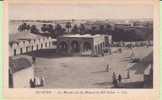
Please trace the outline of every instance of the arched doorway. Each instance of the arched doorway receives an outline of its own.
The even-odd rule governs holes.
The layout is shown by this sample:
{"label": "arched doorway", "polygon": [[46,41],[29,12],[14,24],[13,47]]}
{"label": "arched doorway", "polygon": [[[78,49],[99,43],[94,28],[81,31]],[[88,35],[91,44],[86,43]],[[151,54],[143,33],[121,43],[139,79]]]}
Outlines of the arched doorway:
{"label": "arched doorway", "polygon": [[68,46],[66,42],[62,41],[63,42],[60,42],[58,46],[59,50],[59,52],[66,53],[67,53],[68,49]]}
{"label": "arched doorway", "polygon": [[29,49],[28,51],[28,47],[26,47],[26,51],[28,54]]}
{"label": "arched doorway", "polygon": [[45,47],[47,48],[47,43],[45,43]]}
{"label": "arched doorway", "polygon": [[37,49],[35,50],[39,50],[39,45],[37,43]]}
{"label": "arched doorway", "polygon": [[92,49],[91,44],[89,42],[85,42],[83,45],[83,51],[88,51]]}
{"label": "arched doorway", "polygon": [[23,54],[23,48],[20,48],[20,54]]}
{"label": "arched doorway", "polygon": [[72,41],[71,44],[71,48],[72,48],[71,52],[73,53],[77,53],[80,52],[80,46],[78,42],[79,41]]}
{"label": "arched doorway", "polygon": [[43,43],[41,43],[41,50],[43,47]]}
{"label": "arched doorway", "polygon": [[32,44],[32,51],[34,51],[34,48]]}

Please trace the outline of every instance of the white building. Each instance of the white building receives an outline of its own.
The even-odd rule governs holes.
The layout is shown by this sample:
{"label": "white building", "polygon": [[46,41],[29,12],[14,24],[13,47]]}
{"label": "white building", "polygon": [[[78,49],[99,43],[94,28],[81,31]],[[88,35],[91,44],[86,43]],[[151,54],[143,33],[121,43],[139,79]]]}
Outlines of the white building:
{"label": "white building", "polygon": [[[75,35],[65,35],[58,38],[57,43],[57,52],[62,53],[60,54],[70,55],[68,54],[73,55],[77,55],[75,54],[81,55],[83,54],[84,56],[84,53],[88,53],[88,55],[99,55],[103,54],[105,46],[106,46],[105,43],[105,39],[106,41],[105,35],[92,35],[88,34],[82,35],[77,34]],[[111,39],[108,35],[107,40],[107,41],[111,43],[110,41],[113,41],[108,39]]]}
{"label": "white building", "polygon": [[23,58],[22,57],[18,58],[10,59],[9,66],[9,88],[29,88],[30,86],[29,80],[33,78],[34,76],[34,72],[33,67],[31,61],[30,62],[27,58]]}
{"label": "white building", "polygon": [[53,42],[56,42],[56,40],[51,38],[52,37],[41,37],[32,39],[28,38],[24,39],[13,40],[15,41],[10,41],[10,56],[15,56],[17,55],[26,53],[39,50],[42,49],[52,48],[53,46]]}

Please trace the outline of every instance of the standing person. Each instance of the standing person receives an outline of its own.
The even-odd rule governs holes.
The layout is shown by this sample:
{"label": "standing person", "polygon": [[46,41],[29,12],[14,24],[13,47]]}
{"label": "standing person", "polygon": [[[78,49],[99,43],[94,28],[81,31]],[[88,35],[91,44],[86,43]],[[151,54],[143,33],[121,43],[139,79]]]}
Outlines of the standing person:
{"label": "standing person", "polygon": [[34,55],[32,58],[33,63],[37,62],[36,61],[36,57]]}
{"label": "standing person", "polygon": [[113,80],[116,79],[116,75],[114,71],[113,74],[112,78]]}
{"label": "standing person", "polygon": [[119,83],[121,83],[122,79],[122,77],[119,73],[118,78]]}
{"label": "standing person", "polygon": [[29,80],[30,88],[33,88],[34,86],[33,80],[31,79]]}
{"label": "standing person", "polygon": [[128,69],[127,74],[127,79],[131,78],[130,77],[130,71]]}
{"label": "standing person", "polygon": [[40,87],[41,85],[40,77],[36,77],[36,83],[37,87]]}
{"label": "standing person", "polygon": [[112,78],[113,82],[112,81],[114,88],[116,88],[118,87],[118,82],[117,81],[115,72],[113,72],[113,74]]}
{"label": "standing person", "polygon": [[36,86],[36,78],[34,76],[33,83],[33,88],[37,87]]}
{"label": "standing person", "polygon": [[34,80],[35,78],[35,85],[37,88],[38,84],[38,79],[35,75]]}
{"label": "standing person", "polygon": [[116,78],[115,80],[114,78],[113,83],[114,88],[117,88],[118,86],[118,82]]}
{"label": "standing person", "polygon": [[41,76],[40,81],[41,86],[44,86],[44,78],[42,77]]}
{"label": "standing person", "polygon": [[106,72],[110,72],[109,71],[110,67],[109,69],[109,64],[107,64],[106,71]]}

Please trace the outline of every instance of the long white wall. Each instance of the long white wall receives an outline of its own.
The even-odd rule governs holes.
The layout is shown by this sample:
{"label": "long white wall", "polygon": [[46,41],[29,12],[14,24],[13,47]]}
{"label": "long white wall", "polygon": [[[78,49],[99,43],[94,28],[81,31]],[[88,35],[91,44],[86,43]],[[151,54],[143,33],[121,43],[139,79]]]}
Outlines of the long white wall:
{"label": "long white wall", "polygon": [[25,40],[19,40],[18,43],[13,43],[11,47],[10,48],[10,56],[13,56],[21,54],[30,52],[42,49],[52,48],[53,46],[53,42],[56,42],[56,39],[52,39],[51,37],[47,38],[42,38],[30,40],[31,41]]}

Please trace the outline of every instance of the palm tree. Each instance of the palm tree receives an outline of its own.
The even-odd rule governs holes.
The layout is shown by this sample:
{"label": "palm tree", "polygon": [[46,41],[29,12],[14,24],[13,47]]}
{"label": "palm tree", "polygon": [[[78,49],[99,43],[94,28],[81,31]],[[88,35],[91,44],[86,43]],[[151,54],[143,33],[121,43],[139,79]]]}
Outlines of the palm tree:
{"label": "palm tree", "polygon": [[71,32],[75,34],[79,33],[79,30],[77,25],[75,24],[71,31],[73,31]]}
{"label": "palm tree", "polygon": [[48,34],[49,33],[53,33],[54,32],[53,25],[52,24],[48,24],[47,27]]}
{"label": "palm tree", "polygon": [[65,28],[64,30],[60,24],[56,24],[55,29],[55,31],[56,37],[64,34],[65,30]]}
{"label": "palm tree", "polygon": [[19,25],[18,30],[20,32],[24,31],[23,30],[23,29],[22,25]]}
{"label": "palm tree", "polygon": [[80,24],[79,31],[80,29],[80,34],[85,34],[86,29],[85,28],[84,24]]}
{"label": "palm tree", "polygon": [[70,33],[70,29],[72,26],[71,27],[71,22],[67,22],[65,27],[68,29],[68,33]]}
{"label": "palm tree", "polygon": [[112,26],[109,24],[107,24],[105,28],[105,34],[107,34],[108,32],[109,35],[112,34]]}
{"label": "palm tree", "polygon": [[39,34],[40,33],[37,27],[35,26],[37,25],[32,25],[30,31],[32,32],[30,33]]}
{"label": "palm tree", "polygon": [[97,31],[101,34],[105,34],[105,30],[104,25],[100,25],[99,27],[99,31]]}
{"label": "palm tree", "polygon": [[21,32],[29,29],[30,28],[26,23],[22,23],[24,24],[19,25],[18,30],[19,31]]}
{"label": "palm tree", "polygon": [[43,24],[41,28],[41,31],[45,33],[46,31],[46,24]]}
{"label": "palm tree", "polygon": [[27,29],[29,32],[30,28],[30,26],[29,23],[26,27],[26,31]]}
{"label": "palm tree", "polygon": [[93,35],[97,34],[97,27],[96,26],[92,26],[91,31],[92,36]]}

